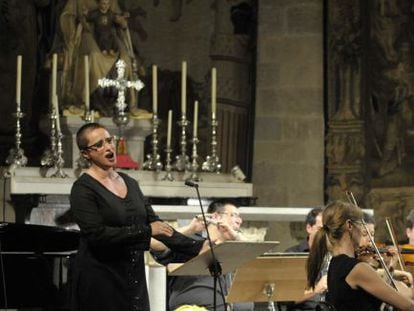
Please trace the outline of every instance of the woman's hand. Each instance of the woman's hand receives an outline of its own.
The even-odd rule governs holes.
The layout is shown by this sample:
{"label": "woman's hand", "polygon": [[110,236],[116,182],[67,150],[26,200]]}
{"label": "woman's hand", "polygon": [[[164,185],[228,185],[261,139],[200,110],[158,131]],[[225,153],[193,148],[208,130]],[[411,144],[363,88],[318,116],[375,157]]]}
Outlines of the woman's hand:
{"label": "woman's hand", "polygon": [[150,224],[152,231],[152,236],[162,235],[169,236],[169,237],[173,235],[173,231],[174,232],[172,227],[166,223],[161,221],[157,221],[150,223]]}

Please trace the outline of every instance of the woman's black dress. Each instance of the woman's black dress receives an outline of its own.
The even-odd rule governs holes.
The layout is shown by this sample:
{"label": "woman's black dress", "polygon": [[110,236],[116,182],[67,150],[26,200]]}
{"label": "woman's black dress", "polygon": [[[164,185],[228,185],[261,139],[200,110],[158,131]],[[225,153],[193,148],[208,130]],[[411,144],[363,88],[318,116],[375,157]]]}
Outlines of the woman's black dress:
{"label": "woman's black dress", "polygon": [[[72,293],[71,309],[75,311],[121,311],[150,310],[145,276],[144,251],[149,249],[151,234],[150,223],[159,220],[150,205],[146,203],[143,195],[136,181],[125,174],[119,173],[126,183],[127,189],[127,194],[125,198],[117,196],[88,174],[83,174],[73,185],[70,197],[71,209],[75,219],[81,230],[81,236],[79,250],[73,266]],[[191,257],[197,254],[201,248],[202,242],[188,238],[175,231],[173,237],[156,236],[170,248],[186,254]]]}

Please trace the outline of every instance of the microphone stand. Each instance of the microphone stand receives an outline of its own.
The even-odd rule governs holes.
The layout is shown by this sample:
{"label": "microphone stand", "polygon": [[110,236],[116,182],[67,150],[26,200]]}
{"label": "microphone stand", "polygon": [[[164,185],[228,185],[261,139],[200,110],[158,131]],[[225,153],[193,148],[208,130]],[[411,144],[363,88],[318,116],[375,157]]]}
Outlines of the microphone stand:
{"label": "microphone stand", "polygon": [[217,283],[219,283],[221,294],[225,308],[225,310],[227,309],[223,290],[221,282],[219,278],[222,274],[222,270],[221,266],[216,257],[214,252],[213,245],[208,228],[208,224],[203,207],[200,194],[198,187],[199,185],[192,181],[189,180],[185,182],[185,185],[192,187],[196,189],[197,196],[199,203],[202,216],[204,224],[205,224],[206,228],[207,239],[209,244],[212,261],[208,267],[211,276],[213,276],[213,284],[214,291],[213,293],[214,311],[216,311],[217,307]]}

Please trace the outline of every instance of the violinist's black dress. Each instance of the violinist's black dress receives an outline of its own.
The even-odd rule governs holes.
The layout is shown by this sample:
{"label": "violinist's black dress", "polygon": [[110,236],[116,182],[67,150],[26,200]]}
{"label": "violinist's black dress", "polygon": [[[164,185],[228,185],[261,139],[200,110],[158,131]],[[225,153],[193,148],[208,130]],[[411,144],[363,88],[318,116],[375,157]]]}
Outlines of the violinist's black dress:
{"label": "violinist's black dress", "polygon": [[361,262],[356,259],[343,254],[338,256],[332,257],[329,267],[328,274],[328,292],[326,296],[326,300],[333,305],[337,311],[348,311],[352,310],[365,311],[378,311],[382,302],[372,295],[362,289],[353,289],[346,283],[345,279],[355,265]]}

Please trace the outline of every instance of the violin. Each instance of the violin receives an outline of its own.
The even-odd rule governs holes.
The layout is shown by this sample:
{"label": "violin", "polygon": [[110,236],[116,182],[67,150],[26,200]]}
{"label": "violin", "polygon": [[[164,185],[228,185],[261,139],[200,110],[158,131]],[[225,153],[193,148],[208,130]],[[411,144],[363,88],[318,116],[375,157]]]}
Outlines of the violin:
{"label": "violin", "polygon": [[370,266],[376,270],[381,267],[381,262],[379,261],[378,256],[375,250],[372,246],[359,246],[355,251],[355,257],[360,261],[368,263]]}
{"label": "violin", "polygon": [[401,253],[404,261],[407,266],[414,266],[414,245],[408,244],[403,244],[398,246]]}

